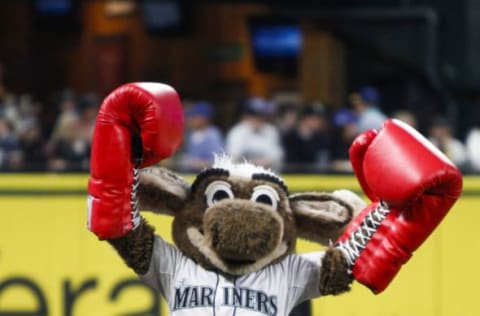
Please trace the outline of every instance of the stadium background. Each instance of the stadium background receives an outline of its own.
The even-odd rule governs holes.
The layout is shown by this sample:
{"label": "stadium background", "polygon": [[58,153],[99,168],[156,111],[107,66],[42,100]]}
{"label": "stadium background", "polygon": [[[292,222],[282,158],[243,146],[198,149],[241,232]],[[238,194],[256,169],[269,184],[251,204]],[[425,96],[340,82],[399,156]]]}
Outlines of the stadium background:
{"label": "stadium background", "polygon": [[[207,1],[178,1],[178,18],[170,27],[162,28],[162,20],[149,20],[138,8],[131,12],[131,3],[146,4],[156,1],[71,0],[71,8],[61,14],[44,13],[36,4],[41,0],[9,0],[0,2],[0,60],[5,64],[5,81],[14,93],[28,92],[44,104],[41,121],[47,127],[52,127],[56,109],[49,102],[51,92],[67,86],[81,92],[93,91],[101,96],[126,81],[151,80],[170,83],[185,96],[200,96],[212,100],[217,106],[219,124],[224,128],[233,123],[236,114],[230,100],[246,95],[268,95],[274,92],[298,90],[308,99],[318,99],[335,108],[343,106],[348,92],[364,82],[374,83],[384,94],[385,110],[390,111],[402,105],[419,112],[421,120],[430,118],[422,111],[429,100],[440,100],[435,110],[447,115],[454,122],[459,135],[464,134],[475,113],[474,102],[478,101],[480,76],[479,2],[475,0],[437,0]],[[0,179],[0,316],[27,315],[136,315],[167,314],[164,303],[140,284],[107,244],[99,242],[86,228],[86,174],[48,174],[2,173]],[[477,230],[480,220],[480,178],[466,175],[464,194],[435,232],[416,253],[385,292],[377,297],[357,283],[350,294],[313,300],[313,315],[367,316],[472,316],[478,314],[476,287],[480,282],[477,270],[480,248]],[[300,23],[304,35],[304,49],[300,59],[295,59],[298,73],[291,73],[292,59],[262,61],[262,68],[252,51],[249,27],[254,24],[287,23]],[[286,175],[290,191],[329,190],[346,187],[358,191],[359,187],[352,176],[311,175]],[[171,219],[148,215],[161,235],[169,240]],[[301,241],[298,252],[316,250],[318,246]],[[419,101],[407,98],[414,85]]]}
{"label": "stadium background", "polygon": [[[322,0],[274,1],[210,0],[202,1],[180,0],[18,0],[1,2],[0,19],[0,60],[4,65],[3,79],[14,94],[28,92],[46,106],[42,115],[46,129],[52,125],[56,109],[51,104],[52,92],[67,86],[80,93],[92,91],[101,96],[127,81],[150,80],[169,83],[179,91],[182,97],[200,97],[213,102],[217,107],[217,123],[224,129],[237,119],[233,100],[249,95],[270,96],[276,93],[299,91],[306,101],[319,100],[334,108],[344,106],[346,97],[353,90],[366,83],[374,85],[382,92],[382,109],[388,113],[400,108],[416,112],[421,127],[425,127],[432,112],[448,115],[462,137],[474,119],[474,105],[478,100],[480,74],[478,30],[480,26],[479,2],[475,0]],[[280,57],[253,51],[251,30],[274,25],[294,25],[301,29],[303,49]]]}
{"label": "stadium background", "polygon": [[[165,304],[137,281],[135,275],[128,269],[107,243],[98,241],[86,228],[86,175],[12,175],[0,175],[0,203],[3,211],[0,227],[0,315],[168,315]],[[376,296],[363,286],[356,283],[351,292],[337,297],[327,297],[314,300],[312,315],[367,316],[473,316],[478,314],[476,287],[480,281],[477,271],[480,258],[480,245],[478,241],[478,224],[480,220],[480,177],[466,176],[463,196],[428,240],[416,252],[408,263],[400,272],[386,291]],[[360,187],[352,176],[316,176],[288,175],[285,179],[291,191],[330,190],[343,187],[358,191]],[[147,213],[147,217],[161,235],[170,240],[170,218]],[[302,241],[298,246],[298,252],[316,251],[320,246]]]}

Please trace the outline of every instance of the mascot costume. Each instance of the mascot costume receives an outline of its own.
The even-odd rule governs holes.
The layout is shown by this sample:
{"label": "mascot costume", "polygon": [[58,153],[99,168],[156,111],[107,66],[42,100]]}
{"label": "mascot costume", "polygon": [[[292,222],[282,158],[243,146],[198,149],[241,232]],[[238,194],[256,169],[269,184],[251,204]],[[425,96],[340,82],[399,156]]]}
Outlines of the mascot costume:
{"label": "mascot costume", "polygon": [[[102,240],[107,240],[143,281],[159,291],[166,300],[172,315],[288,315],[294,306],[305,300],[326,295],[335,295],[348,291],[354,279],[378,293],[385,289],[402,266],[442,220],[461,193],[462,179],[460,172],[448,159],[415,130],[398,121],[388,120],[380,131],[371,130],[359,136],[351,145],[350,155],[355,174],[365,194],[372,202],[368,205],[351,191],[338,190],[331,193],[311,192],[289,194],[285,182],[272,171],[246,162],[235,163],[225,156],[217,157],[213,166],[199,173],[191,185],[169,170],[152,166],[175,152],[182,140],[184,127],[181,103],[175,90],[166,85],[157,83],[129,83],[118,88],[106,97],[99,111],[93,138],[89,186],[88,228]],[[173,239],[176,247],[165,242],[141,216],[140,209],[173,216]],[[305,254],[295,254],[297,236],[328,246],[326,250]]]}

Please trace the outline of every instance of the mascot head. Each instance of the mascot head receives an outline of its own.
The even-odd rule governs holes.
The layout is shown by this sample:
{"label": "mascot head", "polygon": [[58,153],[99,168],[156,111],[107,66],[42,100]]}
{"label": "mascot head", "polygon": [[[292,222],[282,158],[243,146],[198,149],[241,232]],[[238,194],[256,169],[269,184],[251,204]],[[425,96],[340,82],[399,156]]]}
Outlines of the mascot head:
{"label": "mascot head", "polygon": [[331,193],[299,193],[290,195],[284,181],[270,170],[246,162],[234,163],[228,156],[218,156],[212,167],[200,172],[191,185],[177,175],[163,168],[149,168],[142,171],[138,193],[140,201],[141,209],[174,216],[173,227],[173,239],[178,248],[186,255],[207,269],[219,270],[228,275],[242,275],[256,271],[283,258],[294,251],[297,237],[301,237],[327,245],[338,237],[356,214],[365,204],[358,196],[348,190],[341,190]]}

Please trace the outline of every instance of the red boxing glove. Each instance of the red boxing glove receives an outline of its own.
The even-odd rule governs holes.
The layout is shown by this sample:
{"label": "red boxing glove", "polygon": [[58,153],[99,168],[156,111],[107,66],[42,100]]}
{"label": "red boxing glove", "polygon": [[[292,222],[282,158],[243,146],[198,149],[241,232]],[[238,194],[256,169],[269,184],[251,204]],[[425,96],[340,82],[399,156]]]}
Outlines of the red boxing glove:
{"label": "red boxing glove", "polygon": [[460,172],[445,156],[418,132],[411,127],[397,120],[388,120],[379,132],[368,131],[357,137],[350,148],[350,157],[354,171],[365,193],[374,202],[357,216],[337,242],[336,246],[343,250],[348,261],[351,265],[354,278],[371,289],[376,294],[384,290],[395,276],[403,264],[408,261],[412,253],[423,243],[444,217],[461,194],[462,186],[462,177]]}
{"label": "red boxing glove", "polygon": [[104,100],[99,110],[96,122],[92,145],[90,168],[91,175],[88,186],[89,199],[88,212],[88,229],[95,233],[100,239],[109,239],[121,237],[136,227],[141,222],[135,194],[139,175],[139,168],[154,164],[174,153],[182,141],[184,128],[182,106],[176,91],[168,85],[157,83],[129,83],[118,88],[109,94]]}

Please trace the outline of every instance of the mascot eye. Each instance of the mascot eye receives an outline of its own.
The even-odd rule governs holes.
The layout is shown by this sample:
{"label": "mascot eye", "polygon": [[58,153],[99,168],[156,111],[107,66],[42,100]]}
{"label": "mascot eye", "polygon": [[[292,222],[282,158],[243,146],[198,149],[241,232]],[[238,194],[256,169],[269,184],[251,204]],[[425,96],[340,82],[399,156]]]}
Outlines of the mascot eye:
{"label": "mascot eye", "polygon": [[276,190],[273,188],[267,185],[261,185],[259,186],[258,186],[253,189],[253,193],[251,199],[253,201],[265,204],[272,206],[272,208],[276,210],[278,206],[278,203],[280,199],[278,194]]}
{"label": "mascot eye", "polygon": [[227,182],[218,180],[219,181],[214,181],[208,185],[205,191],[206,200],[209,207],[223,199],[230,199],[234,197],[233,193],[231,189],[231,185]]}

